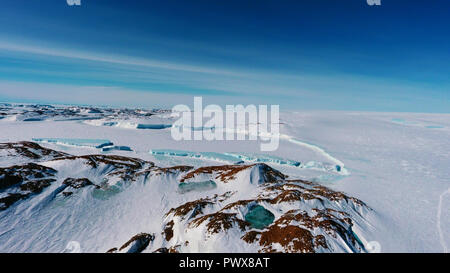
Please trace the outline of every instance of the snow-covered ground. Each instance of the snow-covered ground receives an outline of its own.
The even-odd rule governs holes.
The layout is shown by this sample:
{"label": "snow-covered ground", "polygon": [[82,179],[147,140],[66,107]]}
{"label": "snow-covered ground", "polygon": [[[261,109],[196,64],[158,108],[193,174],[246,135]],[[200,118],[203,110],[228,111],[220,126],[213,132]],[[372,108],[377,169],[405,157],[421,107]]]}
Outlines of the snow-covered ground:
{"label": "snow-covered ground", "polygon": [[[3,105],[0,109],[0,143],[24,141],[32,141],[50,149],[74,155],[100,154],[125,156],[152,162],[159,167],[189,165],[197,168],[205,166],[264,163],[293,179],[302,179],[318,183],[336,191],[341,191],[364,202],[370,209],[354,209],[353,204],[345,205],[333,202],[325,203],[326,208],[337,208],[351,215],[355,225],[353,231],[364,244],[370,241],[378,241],[382,252],[444,252],[450,243],[450,115],[439,114],[345,112],[282,112],[280,123],[281,137],[279,149],[273,152],[261,153],[259,141],[176,141],[171,138],[169,125],[175,120],[166,111],[122,110],[116,109]],[[222,184],[213,178],[200,176],[203,180],[214,179],[203,191],[194,191],[181,194],[177,189],[178,178],[155,178],[130,185],[117,196],[83,189],[78,194],[84,198],[64,198],[58,195],[62,184],[52,184],[40,194],[0,212],[0,252],[61,252],[69,241],[79,241],[83,251],[104,252],[113,247],[119,247],[134,235],[144,232],[157,234],[153,244],[165,245],[160,237],[161,227],[168,224],[165,214],[171,209],[197,198],[234,191],[239,192],[229,198],[229,202],[251,198],[262,192],[251,183],[253,175],[236,178],[241,185],[230,187],[231,183]],[[175,218],[175,240],[189,240],[191,245],[180,248],[185,251],[258,251],[254,244],[243,245],[235,240],[215,239],[228,244],[219,246],[205,238],[202,229],[184,233],[189,224]],[[41,165],[58,170],[55,180],[66,177],[98,179],[108,172],[81,168],[71,162],[44,160]],[[0,168],[25,163],[23,158],[0,151]],[[266,205],[277,219],[291,206],[304,208],[304,203],[286,206]],[[354,245],[332,241],[329,245],[333,251],[359,251]],[[216,207],[208,208],[212,212],[224,208],[216,201]],[[108,187],[121,181],[116,177],[108,182]],[[202,238],[196,246],[192,242],[196,236]],[[306,202],[311,209],[320,205]],[[238,211],[245,214],[249,206]],[[97,198],[89,199],[91,194]]]}
{"label": "snow-covered ground", "polygon": [[345,113],[341,112],[327,113],[314,113],[291,113],[284,116],[287,126],[286,130],[288,134],[295,135],[308,142],[316,143],[344,162],[351,175],[329,186],[346,192],[365,201],[377,212],[381,219],[373,233],[373,240],[379,241],[383,251],[394,252],[443,252],[450,243],[450,195],[446,193],[450,187],[450,115],[446,114],[380,113]]}

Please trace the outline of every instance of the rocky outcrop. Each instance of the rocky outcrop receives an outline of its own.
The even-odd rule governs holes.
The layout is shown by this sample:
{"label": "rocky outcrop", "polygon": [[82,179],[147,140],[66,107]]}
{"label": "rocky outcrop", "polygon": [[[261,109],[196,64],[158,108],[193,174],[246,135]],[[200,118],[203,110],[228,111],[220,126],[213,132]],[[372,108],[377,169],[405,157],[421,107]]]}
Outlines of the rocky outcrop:
{"label": "rocky outcrop", "polygon": [[107,251],[107,253],[139,253],[146,249],[151,242],[155,239],[155,235],[146,233],[141,233],[134,236],[128,241],[119,248],[113,248]]}
{"label": "rocky outcrop", "polygon": [[[135,235],[120,247],[111,248],[108,252],[162,252],[166,253],[199,251],[198,247],[208,249],[217,249],[216,246],[225,245],[231,241],[238,251],[280,252],[364,252],[365,250],[356,233],[354,227],[365,223],[364,215],[371,210],[365,203],[342,192],[333,190],[317,183],[301,180],[291,180],[284,174],[263,163],[211,166],[196,168],[189,166],[157,167],[154,163],[137,158],[114,155],[89,155],[75,156],[51,150],[32,143],[22,142],[0,144],[6,152],[12,151],[22,158],[37,161],[0,168],[0,210],[6,210],[15,204],[39,194],[46,194],[45,198],[40,198],[47,204],[54,198],[60,197],[62,202],[68,203],[78,197],[102,196],[118,185],[147,185],[147,181],[161,186],[158,191],[164,193],[170,190],[180,195],[183,202],[158,213],[161,217],[156,220],[162,229]],[[176,192],[180,186],[200,184],[209,181],[219,186],[204,191]],[[46,162],[39,162],[45,158],[52,158]],[[169,200],[173,206],[175,200]]]}
{"label": "rocky outcrop", "polygon": [[98,170],[104,175],[106,180],[114,178],[115,179],[119,179],[125,181],[134,181],[138,178],[146,175],[146,173],[153,171],[155,165],[151,162],[135,158],[121,156],[115,155],[84,155],[82,156],[69,156],[61,158],[56,159],[53,161],[65,161],[67,162],[79,160],[83,163],[82,164],[94,170]]}
{"label": "rocky outcrop", "polygon": [[[239,235],[242,242],[251,245],[259,252],[330,252],[345,249],[351,252],[365,252],[364,247],[352,229],[355,219],[361,220],[361,215],[370,210],[364,202],[340,192],[335,191],[315,183],[301,180],[285,180],[274,183],[266,182],[259,187],[257,197],[243,200],[232,200],[228,198],[220,201],[214,198],[207,197],[186,203],[176,208],[170,209],[168,213],[165,228],[170,230],[170,235],[164,244],[166,248],[177,245],[188,238],[191,231],[207,234],[206,240],[220,240],[220,234],[225,234],[231,232]],[[278,215],[273,222],[261,228],[256,228],[244,217],[254,206],[261,206],[266,210],[274,212],[269,215]],[[177,247],[181,252],[190,250],[182,246]],[[185,232],[176,234],[176,230],[185,230]],[[259,217],[252,214],[252,219]],[[203,211],[207,206],[208,212]],[[173,238],[178,238],[174,242]],[[342,247],[342,242],[346,243]]]}
{"label": "rocky outcrop", "polygon": [[22,142],[4,143],[0,143],[0,151],[1,155],[0,164],[5,165],[9,162],[13,162],[16,164],[22,163],[21,164],[32,162],[37,162],[46,161],[66,156],[68,156],[68,154],[43,147],[36,143],[24,141]]}
{"label": "rocky outcrop", "polygon": [[241,173],[246,170],[255,169],[261,177],[259,183],[275,182],[280,180],[284,180],[287,176],[263,163],[257,163],[259,164],[243,165],[232,165],[212,166],[202,167],[191,171],[186,174],[181,178],[180,182],[184,182],[196,178],[197,176],[204,175],[210,176],[212,179],[222,181],[220,182],[227,183],[235,179],[237,174]]}
{"label": "rocky outcrop", "polygon": [[[85,178],[76,178],[78,179],[72,178],[68,178],[64,180],[62,184],[75,189],[79,189],[84,187],[92,185],[95,186],[89,179]],[[98,185],[97,188],[99,188]]]}
{"label": "rocky outcrop", "polygon": [[57,171],[51,168],[33,163],[29,163],[24,165],[17,165],[5,168],[0,168],[0,193],[5,196],[0,198],[0,210],[4,210],[8,208],[17,201],[24,199],[34,194],[37,194],[57,180],[54,177]]}

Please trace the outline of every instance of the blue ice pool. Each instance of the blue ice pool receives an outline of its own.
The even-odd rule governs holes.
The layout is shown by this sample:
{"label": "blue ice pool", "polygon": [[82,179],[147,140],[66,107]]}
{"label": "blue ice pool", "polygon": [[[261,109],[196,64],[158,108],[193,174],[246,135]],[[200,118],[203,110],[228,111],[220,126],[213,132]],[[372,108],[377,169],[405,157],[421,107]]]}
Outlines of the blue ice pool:
{"label": "blue ice pool", "polygon": [[269,211],[262,206],[261,205],[257,205],[253,207],[252,207],[249,211],[245,216],[245,220],[250,223],[252,227],[258,229],[262,229],[274,222],[275,217],[274,214]]}
{"label": "blue ice pool", "polygon": [[210,181],[198,182],[190,182],[184,183],[186,182],[181,183],[178,185],[178,189],[181,194],[193,191],[204,191],[214,189],[218,186],[217,185],[214,181],[208,180]]}
{"label": "blue ice pool", "polygon": [[95,188],[92,192],[92,197],[96,199],[103,200],[107,200],[118,194],[122,191],[121,186],[113,185],[114,186],[110,186],[104,189],[102,188]]}

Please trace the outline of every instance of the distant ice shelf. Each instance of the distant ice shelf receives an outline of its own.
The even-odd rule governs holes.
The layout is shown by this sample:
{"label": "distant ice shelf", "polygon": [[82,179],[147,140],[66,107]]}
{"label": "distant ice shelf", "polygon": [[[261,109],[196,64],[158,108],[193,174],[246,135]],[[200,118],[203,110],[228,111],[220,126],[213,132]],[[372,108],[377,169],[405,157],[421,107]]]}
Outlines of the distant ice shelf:
{"label": "distant ice shelf", "polygon": [[404,119],[398,118],[393,118],[390,120],[394,123],[401,125],[406,125],[423,127],[429,129],[440,129],[445,128],[444,126],[437,124],[427,124],[427,122],[419,121],[421,122],[413,121],[408,121]]}
{"label": "distant ice shelf", "polygon": [[40,118],[27,118],[22,121],[26,122],[39,121],[43,121],[46,119],[42,117],[38,117]]}
{"label": "distant ice shelf", "polygon": [[33,141],[45,143],[51,143],[64,145],[79,146],[97,148],[103,148],[108,146],[112,146],[114,144],[110,141],[105,139],[82,139],[62,138],[32,138]]}
{"label": "distant ice shelf", "polygon": [[98,120],[102,118],[100,117],[95,117],[87,116],[83,116],[85,117],[80,117],[66,118],[56,119],[53,121],[60,121],[58,122],[65,121],[85,121]]}
{"label": "distant ice shelf", "polygon": [[273,156],[259,155],[242,154],[232,153],[225,153],[225,155],[230,155],[228,156],[234,157],[242,161],[247,162],[270,163],[282,165],[287,165],[297,167],[301,166],[301,162],[297,161],[289,160]]}
{"label": "distant ice shelf", "polygon": [[108,147],[103,147],[102,150],[103,152],[112,151],[133,151],[130,147],[126,146],[106,146]]}
{"label": "distant ice shelf", "polygon": [[395,123],[402,124],[409,124],[411,123],[405,120],[406,119],[398,118],[392,118],[391,121]]}
{"label": "distant ice shelf", "polygon": [[115,127],[127,129],[133,129],[156,130],[160,130],[173,127],[172,126],[172,124],[156,123],[140,123],[131,121],[115,120],[107,120],[100,119],[96,120],[86,120],[82,122],[89,125],[97,126],[114,127]]}
{"label": "distant ice shelf", "polygon": [[178,157],[185,157],[203,160],[208,160],[222,162],[228,164],[257,163],[265,163],[285,166],[299,168],[317,170],[340,175],[348,175],[348,172],[340,165],[334,165],[330,163],[314,161],[310,161],[303,163],[297,161],[271,156],[259,154],[233,153],[203,152],[198,152],[167,149],[153,149],[148,152],[155,156]]}
{"label": "distant ice shelf", "polygon": [[207,160],[218,161],[231,164],[236,163],[237,160],[236,157],[230,156],[223,153],[211,152],[196,152],[179,150],[165,149],[152,149],[154,150],[150,150],[150,154],[154,155],[165,156],[169,156],[186,157]]}
{"label": "distant ice shelf", "polygon": [[172,125],[170,124],[137,124],[137,129],[164,129],[172,127]]}

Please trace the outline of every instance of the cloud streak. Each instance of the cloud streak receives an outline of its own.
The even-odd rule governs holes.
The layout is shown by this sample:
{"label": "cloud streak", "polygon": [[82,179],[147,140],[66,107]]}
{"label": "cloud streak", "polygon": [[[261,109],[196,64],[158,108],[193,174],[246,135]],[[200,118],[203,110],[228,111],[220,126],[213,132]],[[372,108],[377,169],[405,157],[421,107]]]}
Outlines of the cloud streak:
{"label": "cloud streak", "polygon": [[[0,58],[14,60],[10,63],[0,64],[0,99],[12,100],[16,99],[38,101],[86,104],[100,104],[137,106],[170,107],[176,102],[191,101],[194,95],[202,95],[211,103],[225,104],[230,103],[265,104],[276,103],[291,109],[371,110],[382,109],[394,111],[414,107],[423,111],[442,111],[450,98],[443,91],[447,86],[426,90],[427,86],[361,76],[340,74],[298,74],[261,71],[249,71],[245,69],[229,69],[212,67],[208,65],[194,65],[120,55],[97,54],[93,52],[60,48],[52,46],[40,46],[38,41],[24,43],[1,41],[0,46]],[[438,94],[433,98],[429,98],[430,91]],[[366,94],[372,99],[368,100],[360,95]],[[423,102],[417,107],[417,98]],[[413,100],[409,99],[412,94],[417,97]]]}
{"label": "cloud streak", "polygon": [[138,66],[168,70],[172,70],[190,72],[210,74],[234,76],[242,76],[243,74],[227,70],[208,67],[196,66],[186,64],[165,62],[158,60],[145,59],[141,58],[140,59],[129,56],[111,55],[104,55],[100,53],[92,53],[74,50],[70,50],[58,48],[51,48],[24,45],[23,43],[5,42],[0,42],[0,49],[9,51],[33,54],[82,60],[115,64]]}

